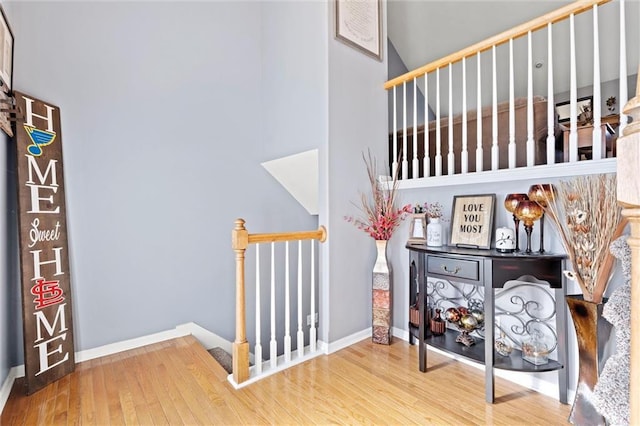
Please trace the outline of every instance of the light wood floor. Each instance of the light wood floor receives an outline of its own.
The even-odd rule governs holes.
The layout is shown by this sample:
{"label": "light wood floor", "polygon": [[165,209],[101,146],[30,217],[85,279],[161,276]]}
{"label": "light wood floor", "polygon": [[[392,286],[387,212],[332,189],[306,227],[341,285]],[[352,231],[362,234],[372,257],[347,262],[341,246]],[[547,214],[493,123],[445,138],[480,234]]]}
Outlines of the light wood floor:
{"label": "light wood floor", "polygon": [[496,377],[496,404],[487,404],[484,400],[483,372],[430,351],[427,374],[418,372],[416,347],[396,339],[391,346],[374,345],[368,339],[328,356],[321,356],[236,391],[227,381],[225,372],[193,337],[189,336],[78,364],[75,372],[29,397],[24,396],[22,379],[17,380],[0,418],[0,425],[103,425],[200,424],[209,425],[240,424],[444,424],[449,425],[482,424],[519,425],[540,424],[549,425],[566,423],[570,408],[553,399]]}

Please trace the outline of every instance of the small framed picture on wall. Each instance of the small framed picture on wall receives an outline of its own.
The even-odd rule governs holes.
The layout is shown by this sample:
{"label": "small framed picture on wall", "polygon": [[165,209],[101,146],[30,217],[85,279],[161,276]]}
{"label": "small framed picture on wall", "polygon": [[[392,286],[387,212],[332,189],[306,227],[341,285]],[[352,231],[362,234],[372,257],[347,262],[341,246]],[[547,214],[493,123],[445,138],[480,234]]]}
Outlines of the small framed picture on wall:
{"label": "small framed picture on wall", "polygon": [[336,39],[345,43],[380,61],[382,60],[381,19],[381,0],[335,0],[336,14]]}
{"label": "small framed picture on wall", "polygon": [[13,48],[14,44],[14,37],[9,25],[4,11],[0,5],[0,79],[2,83],[2,88],[4,92],[10,91],[12,87]]}

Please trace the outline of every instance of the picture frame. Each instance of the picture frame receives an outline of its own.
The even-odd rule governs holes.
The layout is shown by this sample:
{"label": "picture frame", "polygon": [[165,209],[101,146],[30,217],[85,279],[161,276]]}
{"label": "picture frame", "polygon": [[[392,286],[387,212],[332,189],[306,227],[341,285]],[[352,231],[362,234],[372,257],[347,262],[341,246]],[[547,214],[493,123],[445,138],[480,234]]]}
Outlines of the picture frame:
{"label": "picture frame", "polygon": [[3,90],[6,92],[10,91],[12,87],[13,67],[13,57],[14,37],[3,9],[0,5],[0,79],[2,83],[9,90]]}
{"label": "picture frame", "polygon": [[427,234],[426,225],[427,227],[426,213],[419,213],[415,214],[412,214],[410,225],[409,237],[408,242],[415,244],[423,244],[427,242]]}
{"label": "picture frame", "polygon": [[382,62],[381,17],[381,0],[335,0],[336,22],[335,20],[336,39]]}
{"label": "picture frame", "polygon": [[494,211],[496,194],[479,194],[475,195],[454,196],[452,209],[451,232],[451,236],[450,245],[458,247],[464,247],[484,249],[490,249],[493,231]]}
{"label": "picture frame", "polygon": [[[558,122],[560,123],[569,122],[571,118],[570,113],[570,101],[565,101],[556,103],[556,113],[558,117]],[[593,96],[588,96],[577,99],[576,112],[577,110],[578,117],[582,111],[587,107],[589,111],[593,111],[592,107],[593,101]]]}

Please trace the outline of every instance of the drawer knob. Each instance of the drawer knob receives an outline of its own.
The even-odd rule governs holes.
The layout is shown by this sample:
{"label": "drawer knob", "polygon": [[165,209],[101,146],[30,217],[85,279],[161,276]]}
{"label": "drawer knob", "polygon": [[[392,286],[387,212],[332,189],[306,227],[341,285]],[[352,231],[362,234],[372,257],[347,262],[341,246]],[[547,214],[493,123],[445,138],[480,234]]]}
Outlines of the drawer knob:
{"label": "drawer knob", "polygon": [[444,271],[450,274],[455,275],[460,271],[460,267],[455,267],[455,269],[453,269],[449,270],[446,265],[442,264],[441,267]]}

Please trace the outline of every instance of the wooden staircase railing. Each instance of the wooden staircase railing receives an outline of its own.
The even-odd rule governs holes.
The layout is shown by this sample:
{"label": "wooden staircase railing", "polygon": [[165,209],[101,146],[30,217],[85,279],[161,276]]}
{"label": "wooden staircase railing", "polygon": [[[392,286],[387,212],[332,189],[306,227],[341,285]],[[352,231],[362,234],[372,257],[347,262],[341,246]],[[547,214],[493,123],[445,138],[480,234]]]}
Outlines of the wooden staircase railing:
{"label": "wooden staircase railing", "polygon": [[[245,280],[245,252],[250,244],[285,242],[311,240],[326,241],[326,229],[321,225],[318,230],[312,231],[277,233],[249,234],[247,230],[243,219],[237,219],[232,234],[232,247],[236,255],[236,336],[233,346],[233,379],[236,385],[245,382],[250,378],[250,350],[246,335]],[[311,280],[312,284],[311,293],[311,318],[315,319],[314,278],[315,269],[313,244],[312,243]],[[273,298],[271,315],[272,325],[271,360],[271,365],[275,367],[276,361],[276,346],[274,336]],[[285,360],[290,362],[290,352],[289,319],[287,315],[287,328],[285,338]],[[298,353],[300,357],[303,355],[304,337],[299,323],[298,334]],[[315,351],[316,338],[315,321],[311,321],[310,332],[310,344]],[[261,354],[255,354],[257,372],[261,372]],[[301,278],[301,259],[299,250],[298,265],[298,271],[299,281]],[[256,343],[256,352],[262,351],[258,336]],[[272,298],[274,281],[273,270],[273,256],[272,259]],[[289,256],[287,250],[286,265],[287,271],[289,264]],[[298,322],[301,323],[301,311],[299,307],[298,314]],[[287,276],[287,296],[288,294],[288,274]],[[259,309],[256,315],[260,315]],[[299,305],[301,300],[299,295]]]}
{"label": "wooden staircase railing", "polygon": [[[471,180],[487,182],[503,181],[506,177],[520,179],[542,175],[547,177],[615,171],[615,162],[606,157],[615,156],[615,136],[608,134],[606,125],[614,114],[605,117],[601,108],[604,96],[600,91],[601,51],[599,37],[601,26],[619,33],[619,104],[624,105],[628,100],[627,85],[625,0],[617,0],[620,6],[619,22],[600,22],[598,9],[612,0],[579,0],[389,80],[383,86],[391,92],[393,114],[390,138],[391,175],[400,167],[400,188],[462,184]],[[579,119],[577,87],[577,55],[590,46],[577,45],[574,17],[589,10],[592,16],[593,84],[591,119]],[[515,114],[517,99],[514,88],[514,39],[527,39],[526,92],[518,96],[526,99],[526,114]],[[533,32],[546,30],[547,87],[533,87]],[[561,126],[558,122],[553,81],[570,81],[569,120]],[[553,25],[564,20],[569,20],[569,58],[553,57]],[[496,47],[507,44],[509,72],[504,74],[497,66]],[[554,59],[571,63],[568,75],[554,75]],[[424,84],[424,117],[417,115],[418,84]],[[534,98],[545,98],[547,112],[539,111],[534,121]],[[619,124],[617,135],[621,135],[628,122],[628,116],[622,111],[616,120]],[[488,71],[482,69],[481,54],[493,63],[488,70],[490,79],[480,77]],[[498,108],[508,104],[509,115],[501,114],[498,122]],[[482,93],[483,82],[490,81],[490,93]],[[515,136],[517,128],[525,130],[526,136]],[[498,99],[498,92],[508,93],[508,99]],[[435,118],[429,119],[429,108],[434,106]],[[564,148],[558,140],[559,133],[564,137]],[[461,92],[453,95],[453,87],[459,88]],[[476,102],[466,102],[475,95]],[[467,123],[477,130],[467,130]],[[467,84],[475,88],[467,92]],[[490,108],[489,115],[480,115]],[[476,70],[471,69],[474,60]],[[454,75],[451,68],[457,67]]]}

